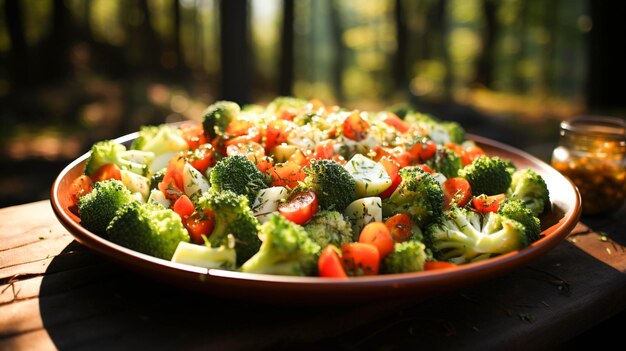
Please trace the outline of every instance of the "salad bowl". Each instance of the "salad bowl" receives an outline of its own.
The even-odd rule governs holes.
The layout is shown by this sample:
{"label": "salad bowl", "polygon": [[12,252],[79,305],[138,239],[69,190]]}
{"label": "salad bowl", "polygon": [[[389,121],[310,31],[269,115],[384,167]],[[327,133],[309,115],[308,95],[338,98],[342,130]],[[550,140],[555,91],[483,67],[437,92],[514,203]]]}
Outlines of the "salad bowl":
{"label": "salad bowl", "polygon": [[[553,248],[568,235],[577,224],[581,211],[581,202],[578,190],[570,181],[546,163],[523,151],[489,139],[474,135],[467,135],[472,140],[489,155],[510,159],[519,168],[532,168],[546,180],[552,203],[552,211],[541,217],[542,229],[542,238],[525,248],[485,260],[452,268],[411,273],[390,274],[339,279],[312,277],[297,277],[246,273],[217,269],[208,269],[172,262],[137,252],[111,242],[82,227],[79,218],[70,211],[70,186],[73,180],[82,173],[88,153],[76,159],[61,171],[51,187],[51,204],[54,212],[60,222],[74,237],[79,243],[126,268],[179,287],[227,298],[278,303],[326,303],[359,302],[402,297],[421,299],[501,275],[527,263]],[[127,145],[138,137],[136,132],[114,140]]]}

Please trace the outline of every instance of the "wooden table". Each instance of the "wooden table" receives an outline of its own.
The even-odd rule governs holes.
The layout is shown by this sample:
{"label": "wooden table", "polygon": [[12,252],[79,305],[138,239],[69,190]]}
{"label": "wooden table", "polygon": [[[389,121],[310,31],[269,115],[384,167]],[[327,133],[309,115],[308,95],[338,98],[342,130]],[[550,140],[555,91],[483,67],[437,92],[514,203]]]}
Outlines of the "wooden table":
{"label": "wooden table", "polygon": [[553,250],[527,265],[503,276],[425,301],[401,300],[372,304],[337,306],[283,306],[254,304],[192,293],[136,275],[81,246],[57,221],[48,201],[0,209],[0,350],[93,349],[305,349],[416,348],[431,349],[522,349],[553,348],[626,308],[626,210],[611,216],[582,220],[569,237]]}

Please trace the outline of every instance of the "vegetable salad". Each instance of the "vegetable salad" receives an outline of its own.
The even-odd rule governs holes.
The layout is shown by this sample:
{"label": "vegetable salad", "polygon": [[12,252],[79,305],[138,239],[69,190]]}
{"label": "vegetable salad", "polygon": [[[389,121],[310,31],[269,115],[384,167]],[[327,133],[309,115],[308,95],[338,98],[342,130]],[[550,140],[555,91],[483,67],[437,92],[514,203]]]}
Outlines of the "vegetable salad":
{"label": "vegetable salad", "polygon": [[266,106],[241,106],[231,101],[218,101],[207,108],[199,121],[172,125],[144,126],[128,147],[107,139],[93,145],[82,175],[72,182],[71,210],[77,214],[85,228],[115,243],[155,257],[196,266],[254,273],[345,278],[356,276],[412,272],[455,267],[523,248],[541,237],[540,216],[552,209],[545,180],[531,169],[518,169],[511,161],[488,155],[466,136],[459,124],[407,109],[367,112],[325,105],[316,99],[308,101],[291,97],[279,97]]}

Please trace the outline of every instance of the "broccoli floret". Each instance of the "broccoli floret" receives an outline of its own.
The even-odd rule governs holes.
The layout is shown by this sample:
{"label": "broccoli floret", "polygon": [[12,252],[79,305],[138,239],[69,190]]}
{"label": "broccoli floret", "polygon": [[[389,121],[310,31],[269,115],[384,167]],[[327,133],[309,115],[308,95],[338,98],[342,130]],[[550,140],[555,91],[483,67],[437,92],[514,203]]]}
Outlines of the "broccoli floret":
{"label": "broccoli floret", "polygon": [[221,159],[211,170],[209,176],[212,189],[217,192],[227,190],[229,190],[237,194],[245,195],[250,203],[253,202],[259,190],[267,188],[264,175],[259,170],[253,162],[243,155],[234,155]]}
{"label": "broccoli floret", "polygon": [[215,223],[213,231],[208,237],[208,241],[212,247],[218,247],[228,243],[229,234],[233,235],[235,239],[235,249],[237,253],[237,263],[240,264],[244,262],[257,252],[262,242],[258,238],[259,223],[250,208],[247,197],[240,195],[228,190],[218,192],[212,191],[204,193],[198,200],[198,210],[212,210],[215,216]]}
{"label": "broccoli floret", "polygon": [[538,173],[531,169],[523,169],[515,172],[512,176],[512,181],[507,193],[507,197],[513,199],[519,199],[533,212],[536,217],[551,210],[551,204],[548,189],[544,179]]}
{"label": "broccoli floret", "polygon": [[334,160],[318,159],[311,161],[310,166],[303,169],[307,175],[304,181],[317,195],[320,209],[342,211],[356,198],[356,182],[352,176],[341,164]]}
{"label": "broccoli floret", "polygon": [[497,255],[520,249],[529,241],[524,226],[520,223],[497,213],[489,212],[484,216],[474,211],[454,207],[436,222],[426,228],[425,237],[435,256],[440,260],[445,260],[456,264],[460,264],[482,260]]}
{"label": "broccoli floret", "polygon": [[151,175],[149,183],[150,187],[150,190],[157,189],[158,189],[158,185],[163,179],[167,171],[166,167],[155,172]]}
{"label": "broccoli floret", "polygon": [[267,222],[262,225],[259,236],[263,242],[258,252],[241,266],[241,271],[251,273],[273,274],[286,275],[297,275],[302,276],[315,274],[318,255],[321,249],[319,245],[309,238],[306,231],[300,226],[286,219],[278,214],[273,214]]}
{"label": "broccoli floret", "polygon": [[462,168],[462,164],[460,156],[455,153],[451,150],[445,147],[438,147],[433,157],[426,162],[427,165],[438,172],[442,174],[447,178],[452,178],[457,177],[458,171]]}
{"label": "broccoli floret", "polygon": [[438,125],[433,128],[440,133],[447,135],[447,140],[441,140],[444,142],[451,142],[455,143],[460,144],[466,140],[465,134],[465,130],[461,126],[459,123],[451,121],[439,122]]}
{"label": "broccoli floret", "polygon": [[224,134],[230,123],[234,120],[236,120],[240,112],[240,107],[237,103],[230,101],[218,101],[208,107],[205,111],[202,117],[202,122],[205,134],[212,139],[219,135],[220,136]]}
{"label": "broccoli floret", "polygon": [[347,243],[354,241],[351,224],[340,212],[334,211],[320,211],[314,215],[310,221],[305,224],[304,229],[308,233],[309,237],[322,247],[326,247],[329,243],[339,247]]}
{"label": "broccoli floret", "polygon": [[87,229],[95,233],[102,235],[106,235],[106,228],[114,217],[117,210],[134,200],[130,191],[125,187],[121,181],[113,179],[102,181],[94,183],[94,188],[90,193],[79,198],[79,202],[78,207],[82,225]]}
{"label": "broccoli floret", "polygon": [[459,170],[458,175],[466,179],[470,184],[473,194],[478,195],[482,194],[491,195],[506,193],[511,183],[511,170],[512,166],[511,162],[504,160],[496,156],[491,157],[483,155],[477,158],[470,164]]}
{"label": "broccoli floret", "polygon": [[400,174],[402,181],[389,198],[383,199],[382,204],[383,216],[388,217],[396,213],[405,213],[409,215],[414,223],[423,228],[434,220],[442,215],[443,211],[443,204],[444,196],[438,181],[430,174],[417,167],[406,167],[401,169]]}
{"label": "broccoli floret", "polygon": [[148,151],[158,155],[169,153],[185,151],[189,149],[189,147],[178,127],[172,126],[172,125],[163,124],[158,126],[141,126],[138,137],[132,142],[130,149],[137,150]]}
{"label": "broccoli floret", "polygon": [[131,202],[119,210],[107,228],[106,232],[110,240],[115,243],[136,251],[163,259],[170,260],[180,242],[189,242],[190,238],[186,228],[182,225],[181,217],[174,212],[158,204],[151,203]]}
{"label": "broccoli floret", "polygon": [[116,143],[112,140],[105,140],[96,143],[92,146],[89,157],[86,161],[84,170],[84,174],[91,176],[102,166],[112,163],[120,168],[145,176],[148,172],[148,164],[151,160],[154,154],[133,150],[127,150],[124,145]]}
{"label": "broccoli floret", "polygon": [[532,210],[528,209],[522,201],[513,199],[510,199],[500,204],[498,212],[501,215],[521,223],[525,227],[524,246],[527,246],[531,243],[539,239],[541,235],[541,230],[540,221],[534,214]]}
{"label": "broccoli floret", "polygon": [[424,268],[424,264],[427,258],[426,248],[424,244],[418,241],[411,240],[400,243],[396,243],[394,246],[394,250],[386,256],[383,262],[383,268],[385,273],[402,273],[422,271]]}

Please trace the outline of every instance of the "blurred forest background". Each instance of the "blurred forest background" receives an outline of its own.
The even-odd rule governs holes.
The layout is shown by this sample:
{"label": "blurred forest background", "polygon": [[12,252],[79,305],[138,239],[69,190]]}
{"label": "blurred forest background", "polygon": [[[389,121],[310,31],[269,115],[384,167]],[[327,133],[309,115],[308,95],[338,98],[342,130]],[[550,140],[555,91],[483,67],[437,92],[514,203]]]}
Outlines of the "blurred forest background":
{"label": "blurred forest background", "polygon": [[278,95],[293,95],[365,110],[376,110],[402,102],[441,118],[459,121],[469,130],[528,150],[545,159],[558,136],[558,121],[582,114],[607,114],[624,116],[626,101],[623,87],[626,56],[623,41],[626,31],[624,2],[616,1],[566,0],[299,0],[0,0],[0,207],[46,198],[54,177],[70,161],[88,150],[94,141],[116,137],[138,129],[140,125],[199,118],[204,108],[217,99],[229,99],[242,103],[265,103]]}

